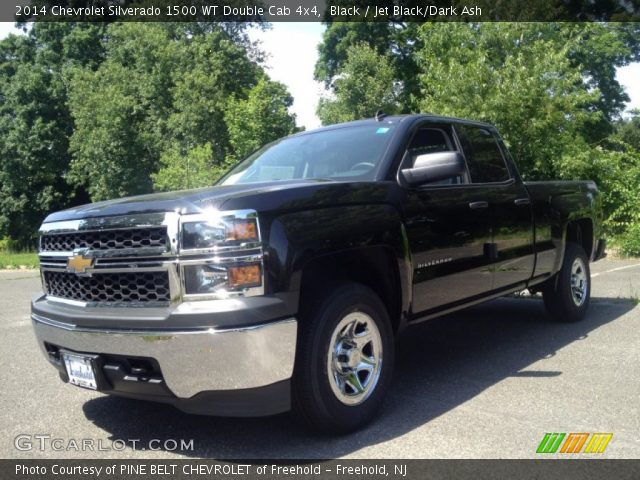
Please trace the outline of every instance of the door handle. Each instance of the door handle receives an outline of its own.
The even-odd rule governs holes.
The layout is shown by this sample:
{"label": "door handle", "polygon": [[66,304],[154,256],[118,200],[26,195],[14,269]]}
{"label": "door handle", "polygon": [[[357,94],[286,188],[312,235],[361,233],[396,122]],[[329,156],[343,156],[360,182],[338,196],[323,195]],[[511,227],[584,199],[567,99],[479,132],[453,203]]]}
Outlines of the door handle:
{"label": "door handle", "polygon": [[530,199],[528,198],[517,198],[519,199],[515,199],[514,202],[516,206],[529,205],[530,203]]}
{"label": "door handle", "polygon": [[469,203],[469,207],[472,209],[481,209],[488,208],[488,202],[486,201],[475,201],[477,202],[473,202]]}

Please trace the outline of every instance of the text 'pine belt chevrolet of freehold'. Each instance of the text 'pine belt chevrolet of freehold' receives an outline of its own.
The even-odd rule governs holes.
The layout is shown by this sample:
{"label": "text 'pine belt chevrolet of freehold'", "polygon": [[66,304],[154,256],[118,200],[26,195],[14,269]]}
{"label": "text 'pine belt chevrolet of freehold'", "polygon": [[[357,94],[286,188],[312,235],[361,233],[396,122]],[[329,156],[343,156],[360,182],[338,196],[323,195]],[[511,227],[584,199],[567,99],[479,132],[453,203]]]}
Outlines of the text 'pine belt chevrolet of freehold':
{"label": "text 'pine belt chevrolet of freehold'", "polygon": [[590,295],[590,263],[604,256],[601,198],[592,181],[523,182],[508,151],[494,127],[483,123],[430,115],[380,116],[376,118],[341,124],[294,135],[266,145],[233,168],[211,188],[131,197],[81,206],[49,215],[40,228],[39,253],[43,290],[32,302],[32,321],[40,348],[65,382],[111,394],[168,403],[189,413],[234,416],[270,415],[293,409],[315,429],[336,432],[353,431],[372,419],[391,383],[396,335],[409,326],[477,303],[525,289],[542,293],[550,317],[561,322],[579,321],[586,313]]}

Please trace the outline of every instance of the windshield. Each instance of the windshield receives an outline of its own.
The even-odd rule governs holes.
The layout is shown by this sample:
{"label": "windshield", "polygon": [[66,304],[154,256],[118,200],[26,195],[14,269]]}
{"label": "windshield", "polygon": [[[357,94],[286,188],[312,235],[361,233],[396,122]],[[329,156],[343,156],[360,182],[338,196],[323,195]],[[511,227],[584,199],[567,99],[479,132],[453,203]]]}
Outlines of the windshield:
{"label": "windshield", "polygon": [[390,141],[395,126],[390,124],[380,125],[371,125],[347,127],[322,131],[286,138],[270,144],[257,151],[234,168],[219,181],[217,185],[224,185],[302,179],[338,179],[373,180],[376,168]]}

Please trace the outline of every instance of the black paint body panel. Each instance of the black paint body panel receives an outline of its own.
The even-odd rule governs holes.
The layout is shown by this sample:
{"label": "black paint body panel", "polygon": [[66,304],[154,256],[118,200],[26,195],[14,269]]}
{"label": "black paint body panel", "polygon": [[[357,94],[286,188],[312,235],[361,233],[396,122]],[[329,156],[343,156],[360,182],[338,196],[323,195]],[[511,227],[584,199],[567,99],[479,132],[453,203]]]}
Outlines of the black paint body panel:
{"label": "black paint body panel", "polygon": [[[361,249],[383,247],[392,258],[401,299],[402,325],[436,315],[543,281],[558,271],[562,261],[568,221],[587,219],[593,223],[593,246],[599,245],[602,218],[601,201],[594,182],[522,182],[513,162],[493,127],[480,123],[435,116],[413,115],[383,119],[398,124],[385,157],[379,162],[375,180],[358,182],[319,180],[302,180],[214,187],[191,191],[163,193],[90,204],[49,215],[46,222],[147,212],[177,211],[181,213],[197,213],[209,208],[224,210],[257,209],[264,244],[266,296],[273,304],[256,306],[253,314],[245,312],[237,316],[220,314],[194,321],[199,325],[225,326],[272,320],[297,313],[302,272],[311,261],[320,257]],[[512,180],[498,184],[467,184],[438,187],[409,188],[399,181],[397,173],[410,137],[417,126],[430,123],[454,126],[463,123],[482,127],[494,133],[503,150]],[[140,319],[132,312],[114,323],[140,326],[154,324]],[[95,324],[88,313],[74,320],[87,325]],[[488,209],[476,209],[469,207],[474,202],[488,202]],[[591,259],[595,259],[597,249],[593,248]],[[42,312],[50,317],[56,312]]]}

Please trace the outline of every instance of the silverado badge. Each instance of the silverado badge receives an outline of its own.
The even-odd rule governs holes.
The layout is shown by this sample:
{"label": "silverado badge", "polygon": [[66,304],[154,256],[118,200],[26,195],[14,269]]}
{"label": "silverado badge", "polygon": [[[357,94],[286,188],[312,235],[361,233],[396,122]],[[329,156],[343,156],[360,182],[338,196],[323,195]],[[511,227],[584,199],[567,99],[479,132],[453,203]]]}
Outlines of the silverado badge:
{"label": "silverado badge", "polygon": [[82,253],[77,253],[67,259],[67,271],[73,273],[80,275],[85,274],[87,269],[93,267],[94,258],[90,257],[85,257]]}

